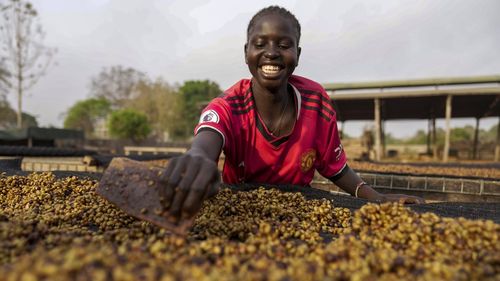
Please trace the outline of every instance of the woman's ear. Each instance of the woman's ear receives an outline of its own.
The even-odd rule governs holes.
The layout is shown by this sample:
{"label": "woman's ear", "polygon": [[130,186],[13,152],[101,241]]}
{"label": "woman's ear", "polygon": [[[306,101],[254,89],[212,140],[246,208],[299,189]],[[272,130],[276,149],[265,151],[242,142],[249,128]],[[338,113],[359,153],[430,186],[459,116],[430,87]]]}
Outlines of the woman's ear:
{"label": "woman's ear", "polygon": [[244,48],[245,63],[248,64],[247,53],[247,51],[248,43],[245,43]]}
{"label": "woman's ear", "polygon": [[297,50],[297,61],[296,66],[298,66],[301,52],[301,47],[298,47]]}

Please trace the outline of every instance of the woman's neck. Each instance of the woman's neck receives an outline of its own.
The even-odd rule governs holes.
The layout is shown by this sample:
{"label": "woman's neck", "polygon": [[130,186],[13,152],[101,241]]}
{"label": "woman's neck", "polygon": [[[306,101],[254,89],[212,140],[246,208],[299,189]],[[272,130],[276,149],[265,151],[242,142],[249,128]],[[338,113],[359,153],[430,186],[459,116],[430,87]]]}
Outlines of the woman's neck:
{"label": "woman's neck", "polygon": [[289,89],[288,84],[285,85],[277,91],[270,91],[257,85],[257,83],[252,83],[252,90],[256,106],[256,109],[259,115],[262,119],[266,127],[271,134],[277,137],[283,136],[289,134],[293,129],[295,122],[295,109],[294,100],[292,94],[288,93]]}
{"label": "woman's neck", "polygon": [[281,110],[289,97],[288,96],[288,85],[286,84],[278,89],[274,90],[270,90],[263,87],[257,83],[252,80],[252,91],[256,105],[257,110],[259,114],[263,119],[271,121],[276,120],[280,115],[282,111]]}

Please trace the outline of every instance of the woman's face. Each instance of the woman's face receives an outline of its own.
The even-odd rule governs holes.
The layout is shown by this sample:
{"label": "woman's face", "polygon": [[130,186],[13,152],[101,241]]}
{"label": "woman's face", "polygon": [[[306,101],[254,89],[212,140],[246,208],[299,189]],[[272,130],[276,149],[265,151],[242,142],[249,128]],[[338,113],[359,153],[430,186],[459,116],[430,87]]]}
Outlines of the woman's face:
{"label": "woman's face", "polygon": [[291,22],[283,17],[278,15],[266,15],[259,19],[251,30],[248,36],[248,41],[245,45],[245,60],[251,73],[254,78],[254,82],[271,91],[276,91],[286,86],[289,78],[298,64],[300,53],[300,49],[297,43],[297,30]]}

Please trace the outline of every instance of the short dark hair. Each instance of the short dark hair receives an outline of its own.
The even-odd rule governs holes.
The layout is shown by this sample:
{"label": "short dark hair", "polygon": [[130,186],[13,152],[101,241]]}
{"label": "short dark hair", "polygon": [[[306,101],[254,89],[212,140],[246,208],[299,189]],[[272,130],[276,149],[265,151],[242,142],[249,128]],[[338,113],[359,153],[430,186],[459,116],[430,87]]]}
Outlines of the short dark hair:
{"label": "short dark hair", "polygon": [[250,33],[253,28],[254,28],[255,24],[258,20],[264,16],[271,15],[278,15],[283,17],[288,20],[290,20],[293,25],[295,26],[297,33],[297,44],[298,46],[300,40],[301,34],[301,27],[299,22],[295,16],[295,15],[291,13],[291,12],[284,8],[279,6],[270,6],[262,9],[253,16],[248,25],[247,32],[247,42]]}

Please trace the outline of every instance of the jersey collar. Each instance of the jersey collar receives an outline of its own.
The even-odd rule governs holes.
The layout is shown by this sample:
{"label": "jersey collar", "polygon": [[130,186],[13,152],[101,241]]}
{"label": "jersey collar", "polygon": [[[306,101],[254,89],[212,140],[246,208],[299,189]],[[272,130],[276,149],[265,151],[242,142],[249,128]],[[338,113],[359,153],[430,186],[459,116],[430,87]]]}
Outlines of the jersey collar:
{"label": "jersey collar", "polygon": [[301,108],[301,95],[297,88],[292,84],[290,82],[289,84],[293,89],[294,90],[296,99],[295,98],[296,103],[297,115],[296,119],[298,120],[300,116]]}

